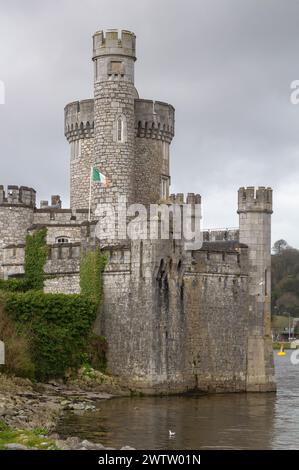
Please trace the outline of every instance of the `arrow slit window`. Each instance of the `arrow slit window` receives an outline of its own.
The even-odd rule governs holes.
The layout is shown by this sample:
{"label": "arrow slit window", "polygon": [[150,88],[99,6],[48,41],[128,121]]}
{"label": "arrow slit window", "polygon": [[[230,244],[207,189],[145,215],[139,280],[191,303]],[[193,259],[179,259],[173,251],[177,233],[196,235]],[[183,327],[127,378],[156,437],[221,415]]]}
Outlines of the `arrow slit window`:
{"label": "arrow slit window", "polygon": [[122,142],[123,140],[123,120],[120,116],[117,121],[117,140],[118,142]]}

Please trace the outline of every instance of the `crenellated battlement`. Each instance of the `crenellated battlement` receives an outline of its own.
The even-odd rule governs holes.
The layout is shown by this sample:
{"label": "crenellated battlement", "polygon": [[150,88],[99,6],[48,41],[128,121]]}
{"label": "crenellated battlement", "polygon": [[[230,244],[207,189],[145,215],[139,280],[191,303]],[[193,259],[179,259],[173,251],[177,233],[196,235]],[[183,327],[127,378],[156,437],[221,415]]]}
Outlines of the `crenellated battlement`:
{"label": "crenellated battlement", "polygon": [[192,252],[192,263],[187,271],[187,275],[193,273],[203,274],[228,275],[248,275],[248,256],[247,258],[248,248],[246,245],[231,241],[232,242],[204,242],[201,249]]}
{"label": "crenellated battlement", "polygon": [[83,139],[90,138],[94,136],[94,99],[89,99],[85,100],[72,102],[66,105],[64,111],[65,116],[64,121],[64,131],[68,142],[72,142],[79,139]]}
{"label": "crenellated battlement", "polygon": [[221,229],[207,229],[203,230],[203,241],[207,242],[226,241],[238,241],[239,239],[239,228],[223,228]]}
{"label": "crenellated battlement", "polygon": [[6,192],[3,185],[0,185],[0,205],[4,206],[17,205],[27,206],[35,209],[36,203],[36,191],[32,188],[22,186],[8,185]]}
{"label": "crenellated battlement", "polygon": [[201,195],[193,193],[188,193],[186,197],[186,199],[183,193],[177,193],[175,194],[171,194],[169,197],[169,203],[174,204],[181,204],[179,205],[188,204],[201,204]]}
{"label": "crenellated battlement", "polygon": [[48,246],[48,259],[53,261],[67,259],[80,259],[81,247],[81,243],[57,243],[49,245]]}
{"label": "crenellated battlement", "polygon": [[169,143],[171,142],[174,136],[175,120],[175,110],[173,106],[164,102],[140,99],[135,99],[135,128],[137,137],[142,137],[167,141]]}
{"label": "crenellated battlement", "polygon": [[248,188],[241,187],[238,192],[238,213],[247,212],[260,212],[271,213],[273,212],[272,199],[272,188],[260,187],[257,188],[253,187],[246,187]]}
{"label": "crenellated battlement", "polygon": [[112,29],[105,31],[97,31],[93,36],[93,60],[100,56],[115,55],[119,56],[120,55],[125,56],[132,57],[136,60],[136,37],[134,33],[129,31],[125,30],[120,31],[116,29]]}

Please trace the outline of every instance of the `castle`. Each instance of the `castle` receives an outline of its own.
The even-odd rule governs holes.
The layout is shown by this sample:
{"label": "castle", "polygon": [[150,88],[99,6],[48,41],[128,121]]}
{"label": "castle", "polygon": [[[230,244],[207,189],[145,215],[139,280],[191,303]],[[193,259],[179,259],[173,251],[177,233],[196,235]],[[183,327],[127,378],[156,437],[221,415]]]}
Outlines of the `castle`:
{"label": "castle", "polygon": [[[214,392],[273,391],[275,386],[272,345],[270,331],[272,189],[263,187],[240,188],[238,192],[239,230],[204,230],[201,249],[187,249],[185,242],[172,236],[168,239],[96,240],[95,231],[98,223],[97,208],[103,204],[116,205],[118,196],[125,196],[128,204],[137,203],[147,206],[163,200],[168,204],[184,204],[184,194],[170,195],[169,155],[171,142],[174,136],[175,110],[170,104],[140,98],[134,85],[135,35],[128,31],[109,30],[96,32],[93,37],[94,98],[70,103],[65,108],[65,135],[70,145],[70,209],[62,209],[60,196],[52,196],[51,204],[44,200],[37,209],[35,190],[24,186],[0,186],[0,277],[6,279],[23,273],[25,236],[40,227],[47,227],[48,260],[45,267],[45,292],[79,293],[80,252],[96,246],[109,251],[109,262],[103,275],[103,301],[94,330],[108,339],[108,370],[135,389],[148,393],[179,393],[194,389]],[[110,179],[110,185],[91,184],[91,167],[97,168]],[[192,204],[200,203],[200,196],[189,192],[185,202]]]}

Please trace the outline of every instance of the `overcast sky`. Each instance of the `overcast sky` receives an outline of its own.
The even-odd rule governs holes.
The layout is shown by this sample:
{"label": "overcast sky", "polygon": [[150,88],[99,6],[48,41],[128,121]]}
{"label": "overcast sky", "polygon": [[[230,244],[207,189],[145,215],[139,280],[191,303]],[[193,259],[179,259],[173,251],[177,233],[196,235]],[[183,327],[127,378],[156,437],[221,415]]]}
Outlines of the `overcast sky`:
{"label": "overcast sky", "polygon": [[137,36],[136,86],[141,97],[169,102],[176,108],[176,135],[172,145],[172,192],[198,192],[203,196],[204,226],[223,228],[237,225],[237,191],[240,186],[272,186],[274,191],[273,240],[284,238],[292,245],[299,248],[299,106],[290,104],[290,83],[299,78],[299,0],[30,0],[0,0],[0,78],[6,85],[6,105],[0,105],[0,184],[16,184],[34,187],[38,192],[38,199],[49,199],[51,194],[61,194],[66,207],[68,203],[69,149],[63,133],[63,108],[67,102],[91,97],[93,76],[91,35],[98,29],[120,28],[134,31]]}

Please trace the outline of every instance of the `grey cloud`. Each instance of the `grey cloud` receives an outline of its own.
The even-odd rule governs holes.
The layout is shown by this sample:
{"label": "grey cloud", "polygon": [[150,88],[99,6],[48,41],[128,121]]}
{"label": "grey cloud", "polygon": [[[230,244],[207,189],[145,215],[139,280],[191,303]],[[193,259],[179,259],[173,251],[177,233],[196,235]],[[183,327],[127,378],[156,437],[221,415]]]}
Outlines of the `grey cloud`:
{"label": "grey cloud", "polygon": [[36,188],[40,199],[48,199],[50,194],[61,193],[66,204],[68,196],[68,146],[63,135],[63,108],[67,102],[92,96],[91,36],[97,29],[122,28],[133,30],[137,35],[136,85],[141,96],[169,102],[176,107],[176,134],[172,154],[172,181],[174,191],[194,191],[202,193],[204,205],[204,223],[208,226],[236,226],[236,190],[243,185],[273,185],[276,209],[273,219],[273,238],[285,238],[292,244],[299,247],[299,236],[294,212],[299,204],[299,142],[298,133],[299,107],[289,104],[290,82],[299,78],[298,63],[299,35],[298,30],[299,2],[294,0],[242,0],[159,0],[111,0],[77,0],[9,1],[1,0],[0,6],[0,78],[6,85],[6,105],[0,105],[0,129],[1,155],[0,162],[1,184],[26,184]]}

